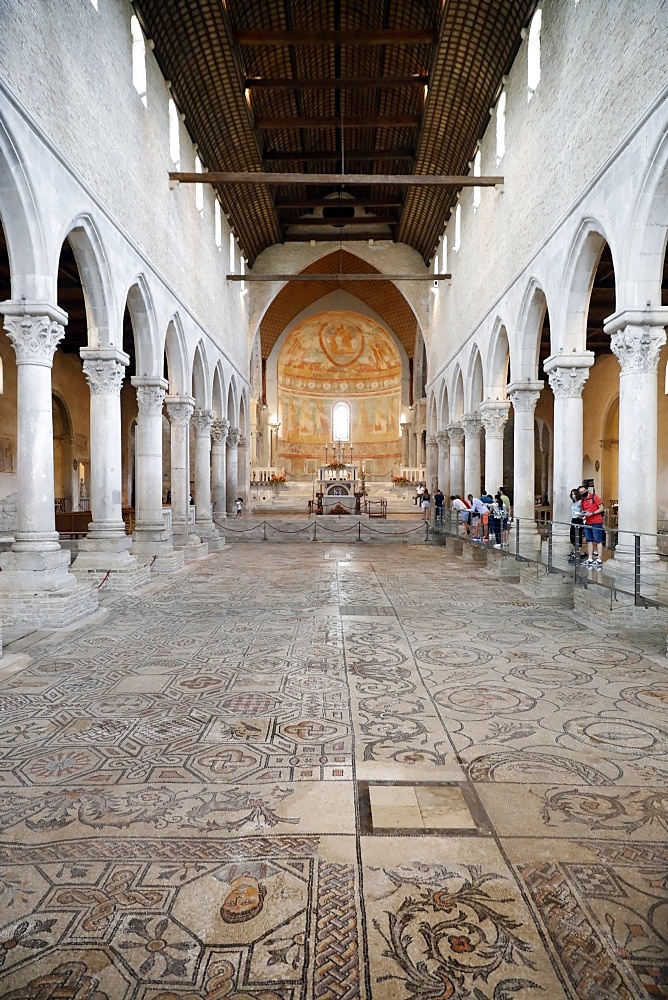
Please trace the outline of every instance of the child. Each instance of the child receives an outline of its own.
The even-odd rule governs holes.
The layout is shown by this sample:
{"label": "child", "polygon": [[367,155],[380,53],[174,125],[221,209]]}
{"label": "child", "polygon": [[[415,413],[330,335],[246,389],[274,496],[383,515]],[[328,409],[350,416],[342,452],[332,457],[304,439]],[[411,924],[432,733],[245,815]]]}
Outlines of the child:
{"label": "child", "polygon": [[239,496],[235,502],[236,510],[236,517],[240,517],[243,505],[243,498],[240,497]]}

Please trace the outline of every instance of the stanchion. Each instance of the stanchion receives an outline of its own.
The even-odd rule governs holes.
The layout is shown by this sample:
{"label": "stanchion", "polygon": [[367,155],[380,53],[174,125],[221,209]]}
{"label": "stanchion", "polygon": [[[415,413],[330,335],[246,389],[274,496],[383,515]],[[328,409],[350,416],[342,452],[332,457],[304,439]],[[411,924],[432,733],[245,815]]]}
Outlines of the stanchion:
{"label": "stanchion", "polygon": [[548,552],[547,571],[549,575],[553,570],[553,523],[550,519],[548,523]]}
{"label": "stanchion", "polygon": [[361,542],[361,521],[358,521],[358,542]]}
{"label": "stanchion", "polygon": [[430,526],[428,521],[426,522],[425,523],[426,533],[425,538],[425,542],[426,544],[429,540],[429,536]]}
{"label": "stanchion", "polygon": [[634,603],[636,607],[641,605],[640,588],[640,573],[641,539],[639,534],[635,534],[634,539]]}
{"label": "stanchion", "polygon": [[520,523],[519,518],[515,517],[515,528],[516,532],[515,539],[516,537],[515,553],[515,557],[516,561],[520,561],[519,545],[520,541]]}
{"label": "stanchion", "polygon": [[266,526],[266,521],[263,521],[263,541],[267,541]]}
{"label": "stanchion", "polygon": [[317,518],[314,524],[314,530],[313,537],[312,541],[314,542],[318,539],[316,539],[317,531]]}

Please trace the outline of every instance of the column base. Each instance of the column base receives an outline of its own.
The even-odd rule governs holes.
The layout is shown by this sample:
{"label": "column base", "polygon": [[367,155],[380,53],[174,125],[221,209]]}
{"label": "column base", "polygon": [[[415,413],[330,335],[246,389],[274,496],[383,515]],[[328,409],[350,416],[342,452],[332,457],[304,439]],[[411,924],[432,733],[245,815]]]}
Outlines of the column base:
{"label": "column base", "polygon": [[184,550],[174,548],[170,541],[158,541],[138,540],[133,542],[132,554],[137,557],[137,561],[152,573],[170,573],[182,568],[184,564]]}
{"label": "column base", "polygon": [[547,573],[543,565],[517,563],[519,566],[520,590],[528,596],[543,603],[573,607],[574,583],[572,579],[560,573]]}
{"label": "column base", "polygon": [[77,587],[77,581],[69,571],[71,553],[60,548],[47,550],[32,548],[28,549],[24,548],[17,550],[15,544],[11,550],[0,555],[0,568],[2,569],[1,586],[3,592],[14,593],[38,594],[42,592],[58,592],[65,593]]}
{"label": "column base", "polygon": [[77,584],[76,580],[73,576],[74,587],[68,591],[48,591],[44,590],[32,593],[22,592],[0,592],[0,615],[5,625],[16,625],[27,624],[39,628],[52,628],[65,627],[84,619],[98,611],[98,590],[94,587]]}
{"label": "column base", "polygon": [[187,544],[183,550],[186,562],[190,562],[207,557],[209,553],[208,544],[196,535],[189,535]]}
{"label": "column base", "polygon": [[209,552],[219,551],[225,546],[225,539],[218,531],[213,521],[195,523],[198,536],[207,543]]}
{"label": "column base", "polygon": [[82,551],[78,554],[72,566],[72,572],[81,583],[91,582],[103,590],[122,592],[133,592],[150,583],[150,571],[147,565],[142,564],[125,550],[120,552],[107,551],[103,550]]}
{"label": "column base", "polygon": [[126,547],[129,547],[131,543],[131,537],[126,534],[124,522],[97,522],[91,521],[88,526],[88,532],[86,540],[104,541],[108,541],[112,543],[128,539]]}

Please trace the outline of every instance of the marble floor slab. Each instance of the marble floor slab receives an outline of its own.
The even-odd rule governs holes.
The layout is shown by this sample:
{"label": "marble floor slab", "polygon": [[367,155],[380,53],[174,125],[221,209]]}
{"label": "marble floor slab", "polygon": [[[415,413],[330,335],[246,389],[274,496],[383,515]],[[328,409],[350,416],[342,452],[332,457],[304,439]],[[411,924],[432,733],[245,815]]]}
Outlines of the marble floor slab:
{"label": "marble floor slab", "polygon": [[100,613],[73,628],[59,631],[7,630],[0,681],[0,997],[16,1000],[639,1000],[668,995],[668,676],[654,636],[614,634],[504,582],[492,588],[482,566],[425,544],[381,546],[333,543],[229,546],[131,595],[103,595]]}

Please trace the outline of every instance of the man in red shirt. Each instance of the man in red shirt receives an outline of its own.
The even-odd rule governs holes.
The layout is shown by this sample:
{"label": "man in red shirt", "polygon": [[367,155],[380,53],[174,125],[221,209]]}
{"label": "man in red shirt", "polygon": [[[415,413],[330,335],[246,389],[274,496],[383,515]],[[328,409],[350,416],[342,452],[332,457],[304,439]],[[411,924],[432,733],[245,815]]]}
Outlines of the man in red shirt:
{"label": "man in red shirt", "polygon": [[[586,564],[588,568],[602,568],[603,522],[603,505],[600,497],[594,493],[590,493],[584,485],[579,487],[579,494],[582,514],[584,521],[584,535],[587,545],[588,559]],[[596,551],[593,550],[596,544]]]}

